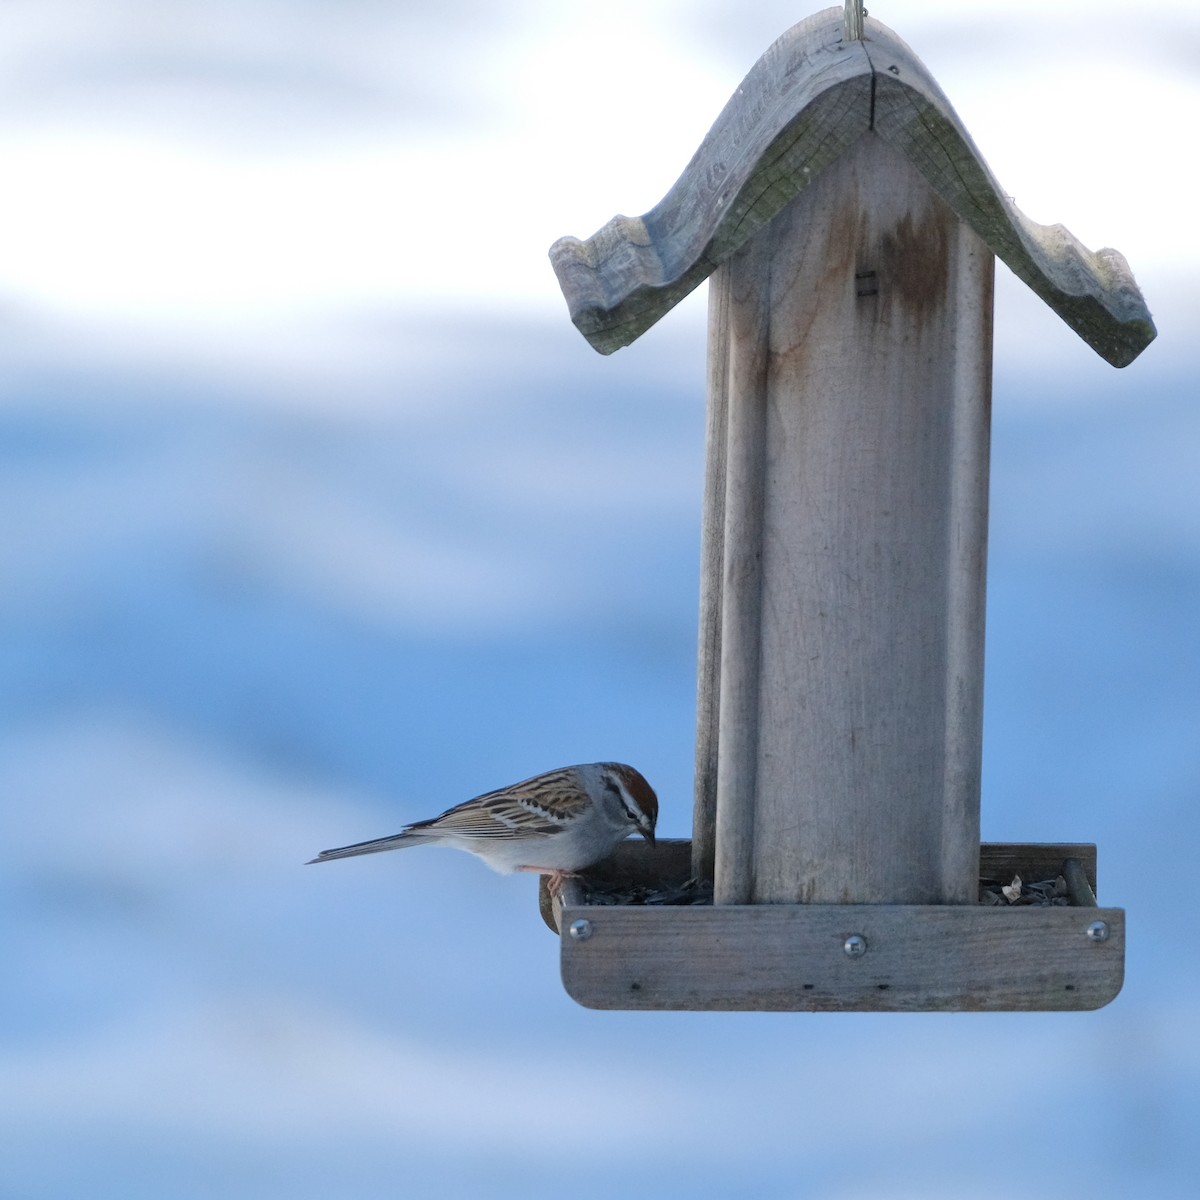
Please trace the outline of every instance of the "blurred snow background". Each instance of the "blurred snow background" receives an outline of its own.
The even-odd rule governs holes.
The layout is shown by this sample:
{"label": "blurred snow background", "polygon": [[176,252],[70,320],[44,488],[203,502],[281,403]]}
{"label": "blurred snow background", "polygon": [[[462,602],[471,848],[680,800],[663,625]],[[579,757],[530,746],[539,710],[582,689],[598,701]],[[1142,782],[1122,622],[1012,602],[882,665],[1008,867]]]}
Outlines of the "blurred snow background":
{"label": "blurred snow background", "polygon": [[848,1017],[596,1014],[575,1007],[558,985],[556,944],[537,918],[532,880],[502,880],[468,857],[429,852],[302,870],[319,848],[384,833],[490,787],[566,762],[618,756],[639,764],[661,793],[664,835],[689,834],[702,423],[704,290],[634,346],[603,360],[571,328],[545,255],[551,241],[656,203],[756,56],[809,8],[670,0],[418,4],[361,0],[7,0],[0,10],[0,910],[0,1198],[229,1198],[667,1194],[872,1200],[1067,1186],[1098,1197],[1191,1196],[1200,1170],[1196,940],[1182,866],[1200,830],[1200,421],[1189,117],[1197,111],[1200,17],[1187,0],[1132,15],[1123,3],[902,3],[875,9],[926,60],[1005,186],[1029,215],[1126,253],[1159,323],[1160,339],[1126,371],[1112,371],[999,268],[984,823],[989,840],[1097,840],[1102,901],[1129,908],[1128,982],[1112,1007],[1087,1015]]}

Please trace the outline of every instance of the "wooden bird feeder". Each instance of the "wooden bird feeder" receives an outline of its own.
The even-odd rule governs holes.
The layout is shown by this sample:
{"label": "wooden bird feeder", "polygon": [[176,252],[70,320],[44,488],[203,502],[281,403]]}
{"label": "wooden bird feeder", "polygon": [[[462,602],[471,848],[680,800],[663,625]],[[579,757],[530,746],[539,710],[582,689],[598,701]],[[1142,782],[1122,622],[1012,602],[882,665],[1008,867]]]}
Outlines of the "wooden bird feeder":
{"label": "wooden bird feeder", "polygon": [[[851,3],[805,19],[770,47],[743,82],[668,195],[642,218],[617,217],[587,241],[563,237],[549,252],[576,326],[602,354],[630,343],[704,279],[711,276],[694,838],[657,848],[630,843],[552,902],[543,890],[543,913],[560,935],[564,986],[583,1005],[623,1009],[922,1010],[1091,1009],[1111,1001],[1124,981],[1124,910],[1097,907],[1094,845],[982,845],[979,830],[994,255],[999,257],[1111,365],[1128,365],[1156,334],[1126,260],[1115,250],[1088,251],[1064,228],[1030,222],[1003,192],[928,70],[895,34]],[[1055,904],[1010,903],[1015,875],[1060,891]],[[706,903],[629,903],[660,898],[711,899]]]}

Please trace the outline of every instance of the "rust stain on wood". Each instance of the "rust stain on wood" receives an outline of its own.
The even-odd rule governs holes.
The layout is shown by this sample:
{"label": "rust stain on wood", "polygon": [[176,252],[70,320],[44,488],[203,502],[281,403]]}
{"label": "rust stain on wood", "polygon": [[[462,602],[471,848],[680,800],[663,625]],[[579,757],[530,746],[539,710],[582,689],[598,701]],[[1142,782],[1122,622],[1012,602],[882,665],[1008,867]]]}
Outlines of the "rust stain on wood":
{"label": "rust stain on wood", "polygon": [[884,233],[880,240],[880,259],[881,295],[893,299],[912,311],[919,321],[936,317],[944,307],[950,273],[949,268],[952,214],[931,209],[920,218],[906,213],[893,229]]}

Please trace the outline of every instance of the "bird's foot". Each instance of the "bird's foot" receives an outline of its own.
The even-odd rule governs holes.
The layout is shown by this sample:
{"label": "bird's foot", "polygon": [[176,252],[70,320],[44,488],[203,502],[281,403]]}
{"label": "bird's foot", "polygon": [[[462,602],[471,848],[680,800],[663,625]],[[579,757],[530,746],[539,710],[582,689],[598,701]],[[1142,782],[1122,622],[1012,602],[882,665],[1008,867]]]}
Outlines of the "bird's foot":
{"label": "bird's foot", "polygon": [[547,877],[547,889],[552,899],[560,899],[566,880],[580,877],[578,873],[561,869],[554,869],[532,866],[521,866],[516,869],[522,872],[536,873]]}

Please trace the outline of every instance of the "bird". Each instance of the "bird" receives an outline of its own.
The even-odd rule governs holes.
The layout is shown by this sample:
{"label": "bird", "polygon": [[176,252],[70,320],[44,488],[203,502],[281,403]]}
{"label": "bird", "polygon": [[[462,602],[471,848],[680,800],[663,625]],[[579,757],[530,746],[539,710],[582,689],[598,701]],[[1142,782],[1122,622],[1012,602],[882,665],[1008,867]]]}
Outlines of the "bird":
{"label": "bird", "polygon": [[625,837],[638,832],[653,847],[658,813],[658,797],[639,771],[623,763],[601,762],[559,768],[467,800],[432,818],[411,823],[394,835],[323,851],[305,865],[425,844],[443,845],[473,853],[498,873],[530,872],[547,875],[552,895],[560,894],[565,879],[606,858]]}

